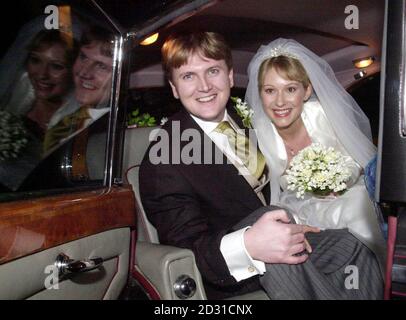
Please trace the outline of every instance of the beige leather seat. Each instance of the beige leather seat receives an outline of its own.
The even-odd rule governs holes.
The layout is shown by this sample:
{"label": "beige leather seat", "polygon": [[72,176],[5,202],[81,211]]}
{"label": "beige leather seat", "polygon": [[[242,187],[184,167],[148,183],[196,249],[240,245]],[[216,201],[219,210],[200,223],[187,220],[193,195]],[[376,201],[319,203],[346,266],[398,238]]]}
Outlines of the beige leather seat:
{"label": "beige leather seat", "polygon": [[[183,249],[164,245],[160,245],[156,229],[151,224],[147,218],[141,202],[139,191],[139,167],[150,142],[154,135],[158,131],[159,127],[142,127],[140,128],[130,128],[126,130],[125,145],[125,149],[123,161],[123,167],[124,179],[131,184],[134,192],[138,208],[137,213],[137,238],[135,264],[137,273],[136,277],[150,295],[157,298],[153,291],[155,290],[159,298],[167,300],[181,299],[176,293],[175,286],[181,277],[187,277],[193,279],[196,284],[196,292],[189,299],[199,300],[206,299],[206,296],[200,274],[197,268],[193,252],[187,249]],[[144,276],[144,280],[139,278]]]}
{"label": "beige leather seat", "polygon": [[140,210],[139,213],[137,229],[137,240],[158,244],[159,243],[157,231],[148,220],[145,213],[141,202],[139,188],[139,168],[151,140],[159,127],[141,127],[139,128],[130,128],[126,130],[125,145],[125,149],[123,159],[123,169],[126,181],[132,185],[134,191],[137,204]]}
{"label": "beige leather seat", "polygon": [[[148,220],[142,206],[139,190],[139,167],[150,142],[152,141],[157,132],[160,127],[142,127],[140,128],[128,128],[126,132],[125,143],[125,150],[123,160],[123,172],[125,181],[131,184],[133,189],[138,207],[137,228],[136,263],[135,263],[136,271],[140,273],[136,277],[144,286],[147,290],[154,291],[162,299],[180,299],[175,290],[176,281],[181,277],[186,275],[194,280],[196,284],[196,292],[189,299],[207,299],[202,282],[201,276],[195,262],[195,257],[191,250],[178,248],[159,244],[158,234],[156,230]],[[236,297],[233,299],[253,299],[262,300],[269,299],[263,290],[245,295]],[[153,291],[150,296],[157,298]]]}

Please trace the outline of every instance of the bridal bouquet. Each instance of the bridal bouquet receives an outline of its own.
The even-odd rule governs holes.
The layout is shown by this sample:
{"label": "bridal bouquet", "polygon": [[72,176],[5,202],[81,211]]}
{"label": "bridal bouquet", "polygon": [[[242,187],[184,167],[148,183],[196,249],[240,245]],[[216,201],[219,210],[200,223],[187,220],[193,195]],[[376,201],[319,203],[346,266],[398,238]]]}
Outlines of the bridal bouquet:
{"label": "bridal bouquet", "polygon": [[27,136],[27,132],[23,125],[22,120],[18,117],[8,112],[4,111],[0,111],[0,162],[10,158],[17,158],[22,149],[27,145],[28,141]]}
{"label": "bridal bouquet", "polygon": [[303,199],[305,191],[320,196],[326,196],[330,194],[341,194],[345,192],[347,188],[347,182],[351,176],[351,172],[346,166],[344,156],[332,147],[327,148],[322,145],[314,142],[313,144],[303,149],[293,158],[287,171],[287,180],[288,184],[287,189],[292,191],[296,191],[296,197]]}

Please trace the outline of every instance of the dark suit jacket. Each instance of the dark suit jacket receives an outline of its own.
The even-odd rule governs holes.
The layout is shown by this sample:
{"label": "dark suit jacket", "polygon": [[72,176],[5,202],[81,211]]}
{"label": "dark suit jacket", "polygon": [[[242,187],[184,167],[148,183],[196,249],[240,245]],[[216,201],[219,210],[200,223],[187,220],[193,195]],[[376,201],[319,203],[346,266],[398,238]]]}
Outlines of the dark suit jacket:
{"label": "dark suit jacket", "polygon": [[[176,164],[174,158],[170,157],[170,164],[151,164],[149,153],[152,146],[156,148],[159,141],[152,143],[145,156],[140,169],[140,190],[142,202],[147,215],[152,224],[157,228],[161,243],[191,249],[195,254],[198,267],[202,275],[208,299],[218,299],[253,291],[259,289],[258,277],[253,277],[237,283],[230,274],[224,259],[220,251],[220,241],[224,235],[236,230],[232,227],[262,205],[256,194],[251,187],[232,164],[228,163],[225,157],[186,111],[182,110],[173,116],[161,129],[168,131],[169,141],[169,151],[172,152],[178,141],[177,137],[190,128],[196,129],[201,138],[200,145],[207,148],[201,153],[202,163],[204,155],[211,151],[206,146],[210,146],[213,156],[216,149],[223,159],[223,164],[191,164],[187,165],[183,163]],[[229,114],[241,126],[241,120],[229,109]],[[172,126],[177,120],[180,125],[179,133]],[[187,145],[190,141],[180,141],[180,150]],[[265,196],[269,194],[269,189],[264,191]]]}

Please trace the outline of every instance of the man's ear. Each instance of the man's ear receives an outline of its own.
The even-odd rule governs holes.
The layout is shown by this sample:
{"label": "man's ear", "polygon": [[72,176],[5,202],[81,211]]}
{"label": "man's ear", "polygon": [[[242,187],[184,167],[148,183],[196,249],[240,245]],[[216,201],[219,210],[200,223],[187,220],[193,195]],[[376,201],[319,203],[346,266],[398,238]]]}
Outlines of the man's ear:
{"label": "man's ear", "polygon": [[172,89],[173,95],[176,99],[179,99],[179,94],[178,94],[176,86],[173,84],[171,80],[169,80],[169,83]]}
{"label": "man's ear", "polygon": [[312,90],[312,86],[313,85],[309,84],[306,90],[305,97],[304,96],[304,101],[307,101],[310,97],[312,93],[313,89]]}
{"label": "man's ear", "polygon": [[234,85],[234,82],[233,69],[230,69],[229,74],[230,87],[231,89]]}

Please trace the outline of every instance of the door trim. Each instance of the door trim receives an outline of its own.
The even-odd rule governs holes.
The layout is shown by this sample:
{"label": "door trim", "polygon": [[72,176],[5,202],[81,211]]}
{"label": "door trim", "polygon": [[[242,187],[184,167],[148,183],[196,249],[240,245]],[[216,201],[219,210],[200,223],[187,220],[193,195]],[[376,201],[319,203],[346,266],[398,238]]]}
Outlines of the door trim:
{"label": "door trim", "polygon": [[124,227],[136,227],[136,208],[134,196],[130,187],[114,187],[81,192],[6,203],[0,203],[0,264],[71,241],[112,229]]}

